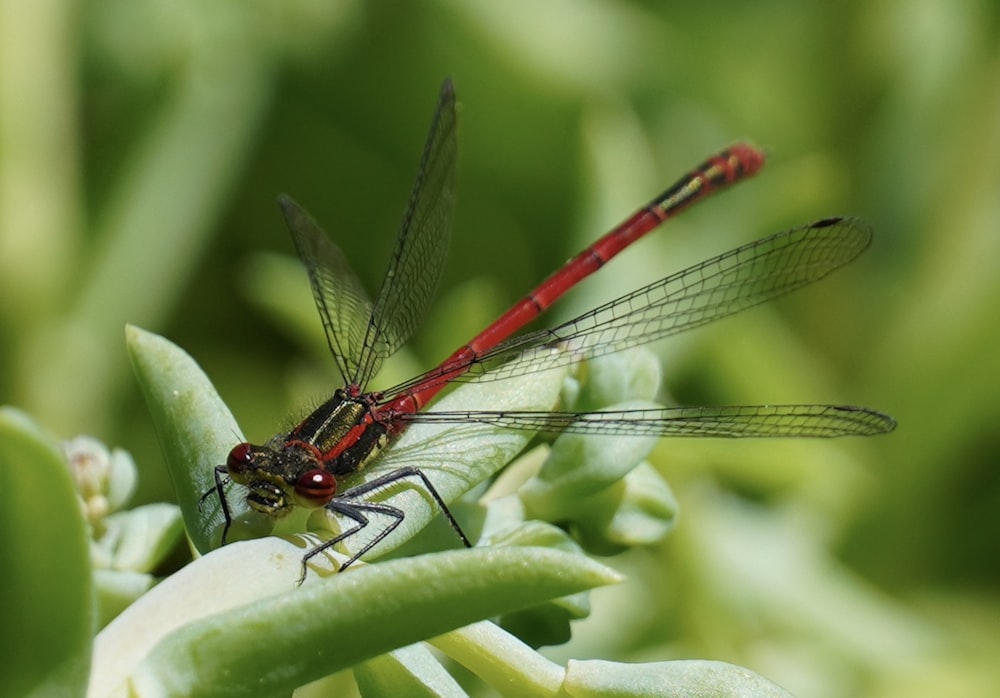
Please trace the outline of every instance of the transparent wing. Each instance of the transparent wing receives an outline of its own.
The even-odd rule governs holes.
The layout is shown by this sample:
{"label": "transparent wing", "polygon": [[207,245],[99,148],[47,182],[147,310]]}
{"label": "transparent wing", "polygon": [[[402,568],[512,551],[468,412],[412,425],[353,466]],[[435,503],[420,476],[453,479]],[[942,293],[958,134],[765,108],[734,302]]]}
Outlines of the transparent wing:
{"label": "transparent wing", "polygon": [[330,350],[347,385],[358,370],[364,349],[364,340],[372,310],[371,303],[360,281],[350,267],[344,255],[306,211],[287,195],[281,195],[278,200],[299,256],[307,271],[316,305],[324,328]]}
{"label": "transparent wing", "polygon": [[815,437],[866,436],[891,432],[897,424],[888,415],[866,408],[850,406],[807,405],[776,405],[668,408],[586,412],[427,412],[401,416],[408,422],[433,423],[482,423],[515,430],[552,431],[581,434],[678,436],[741,438],[748,437]]}
{"label": "transparent wing", "polygon": [[309,214],[290,197],[280,196],[279,202],[300,258],[307,269],[316,305],[326,334],[329,347],[347,385],[364,386],[380,367],[383,361],[405,342],[421,319],[437,284],[446,252],[454,203],[454,174],[457,148],[454,89],[449,81],[444,83],[395,249],[383,278],[382,286],[374,304],[369,299],[360,281],[351,269],[344,256]]}
{"label": "transparent wing", "polygon": [[437,286],[448,247],[455,199],[454,190],[455,167],[457,155],[455,97],[452,82],[446,81],[442,87],[439,101],[394,251],[391,257],[374,305],[364,341],[365,350],[352,382],[363,387],[377,372],[383,360],[397,350],[410,336],[422,318]]}
{"label": "transparent wing", "polygon": [[[596,308],[554,328],[525,334],[503,342],[472,359],[464,376],[445,376],[449,381],[496,380],[567,365],[666,337],[745,310],[814,282],[857,257],[869,245],[873,232],[866,222],[853,218],[830,218],[763,238],[688,268]],[[444,379],[433,370],[385,393],[390,396],[417,386],[423,387]]]}

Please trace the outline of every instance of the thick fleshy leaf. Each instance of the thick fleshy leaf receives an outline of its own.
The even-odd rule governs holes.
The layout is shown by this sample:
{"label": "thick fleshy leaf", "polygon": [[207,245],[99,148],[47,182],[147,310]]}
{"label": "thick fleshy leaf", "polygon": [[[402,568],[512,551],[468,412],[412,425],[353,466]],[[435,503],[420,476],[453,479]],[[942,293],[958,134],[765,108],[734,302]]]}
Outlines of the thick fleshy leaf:
{"label": "thick fleshy leaf", "polygon": [[91,547],[95,568],[95,582],[100,626],[104,625],[150,588],[156,581],[152,573],[181,540],[184,534],[180,512],[177,506],[164,503],[154,503],[112,514],[104,519],[105,532]]}
{"label": "thick fleshy leaf", "polygon": [[565,676],[565,669],[550,661],[514,636],[491,622],[483,621],[466,626],[434,638],[429,643],[474,673],[507,698],[520,698],[524,696],[547,696],[558,695]]}
{"label": "thick fleshy leaf", "polygon": [[[497,621],[502,627],[533,647],[563,644],[571,638],[570,621],[586,617],[590,613],[589,590],[548,601],[542,604],[501,615]],[[501,535],[491,537],[490,544],[497,545],[540,546],[580,554],[580,546],[562,529],[548,523],[537,521],[527,521]]]}
{"label": "thick fleshy leaf", "polygon": [[[559,436],[552,445],[551,452],[536,477],[525,484],[518,490],[529,516],[552,521],[560,521],[570,516],[581,500],[592,495],[622,478],[646,458],[658,441],[657,436],[626,436],[604,437],[566,433]],[[635,409],[655,407],[651,402],[630,402],[613,405],[607,409]]]}
{"label": "thick fleshy leaf", "polygon": [[579,401],[573,409],[592,410],[604,409],[608,405],[631,401],[654,401],[662,385],[662,366],[658,357],[646,347],[636,347],[626,350],[604,355],[586,363],[587,376]]}
{"label": "thick fleshy leaf", "polygon": [[112,514],[105,519],[107,532],[98,543],[104,550],[108,560],[108,567],[112,569],[150,573],[159,565],[176,544],[183,534],[180,513],[176,506],[164,503],[152,503]]}
{"label": "thick fleshy leaf", "polygon": [[88,536],[79,500],[67,465],[56,443],[22,413],[10,408],[0,408],[0,528],[2,532],[3,572],[0,576],[0,596],[3,600],[3,634],[8,640],[0,657],[0,695],[82,695],[86,685],[94,620]]}
{"label": "thick fleshy leaf", "polygon": [[628,664],[598,660],[568,662],[564,688],[566,695],[578,698],[789,698],[790,694],[775,684],[742,667],[716,661],[688,660],[650,663]]}
{"label": "thick fleshy leaf", "polygon": [[[214,488],[213,468],[224,462],[229,451],[241,437],[239,427],[207,377],[197,364],[188,354],[166,339],[133,326],[127,326],[126,331],[127,346],[134,371],[153,419],[164,456],[190,538],[198,551],[204,553],[213,548],[213,534],[223,519],[218,500],[213,495],[201,500],[203,494]],[[247,509],[241,501],[231,501],[234,516]]]}
{"label": "thick fleshy leaf", "polygon": [[150,574],[123,570],[95,569],[94,574],[95,593],[97,606],[97,627],[104,627],[150,589],[154,586],[156,579]]}
{"label": "thick fleshy leaf", "polygon": [[221,689],[234,696],[274,695],[392,650],[487,617],[618,580],[617,574],[584,557],[541,548],[498,548],[455,551],[368,565],[325,580],[311,574],[301,589],[296,587],[302,549],[276,537],[230,545],[194,562],[143,597],[104,630],[96,640],[92,695],[122,694],[127,684],[138,695],[218,695]]}
{"label": "thick fleshy leaf", "polygon": [[601,555],[613,555],[631,547],[655,544],[663,539],[673,527],[678,512],[678,504],[668,484],[648,462],[642,462],[620,481],[581,501],[569,520],[574,536],[589,553]]}
{"label": "thick fleshy leaf", "polygon": [[375,657],[354,667],[353,672],[361,695],[365,698],[378,698],[389,696],[396,698],[468,698],[468,694],[464,691],[424,644],[416,644]]}

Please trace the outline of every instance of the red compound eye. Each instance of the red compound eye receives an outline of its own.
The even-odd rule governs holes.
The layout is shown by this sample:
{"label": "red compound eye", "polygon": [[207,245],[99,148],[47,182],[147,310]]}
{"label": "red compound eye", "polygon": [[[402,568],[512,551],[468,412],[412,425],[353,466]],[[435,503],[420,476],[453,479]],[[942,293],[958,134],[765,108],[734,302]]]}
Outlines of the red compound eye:
{"label": "red compound eye", "polygon": [[296,493],[319,506],[324,505],[330,501],[336,493],[337,482],[335,476],[323,469],[315,469],[307,472],[298,479],[295,486]]}
{"label": "red compound eye", "polygon": [[231,474],[239,474],[249,469],[253,462],[253,456],[251,444],[245,442],[237,445],[231,450],[227,458],[227,468]]}

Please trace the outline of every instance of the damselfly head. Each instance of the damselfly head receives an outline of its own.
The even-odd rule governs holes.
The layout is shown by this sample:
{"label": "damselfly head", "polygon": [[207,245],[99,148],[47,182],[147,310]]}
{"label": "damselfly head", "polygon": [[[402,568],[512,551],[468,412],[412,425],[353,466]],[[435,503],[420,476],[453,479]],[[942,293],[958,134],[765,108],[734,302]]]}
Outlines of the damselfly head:
{"label": "damselfly head", "polygon": [[276,446],[273,442],[260,446],[244,442],[237,445],[229,453],[226,466],[229,476],[234,482],[247,488],[246,501],[251,509],[278,518],[289,513],[294,506],[301,506],[309,509],[324,506],[335,496],[337,488],[336,477],[324,468],[310,449],[289,445]]}

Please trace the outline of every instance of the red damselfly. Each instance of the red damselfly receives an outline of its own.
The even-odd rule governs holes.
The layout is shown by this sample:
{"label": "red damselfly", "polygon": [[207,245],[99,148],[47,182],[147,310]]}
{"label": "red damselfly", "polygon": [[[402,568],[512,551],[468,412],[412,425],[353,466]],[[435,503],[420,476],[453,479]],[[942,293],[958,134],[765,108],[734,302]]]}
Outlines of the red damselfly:
{"label": "red damselfly", "polygon": [[455,96],[451,82],[444,84],[395,249],[374,302],[370,301],[342,255],[311,217],[291,199],[282,196],[279,203],[308,276],[330,348],[346,384],[293,429],[261,445],[239,443],[215,471],[215,488],[224,514],[223,544],[232,520],[224,489],[228,479],[245,488],[248,508],[279,518],[296,507],[319,508],[347,517],[353,524],[304,554],[303,580],[310,558],[366,527],[372,514],[388,517],[388,523],[341,566],[342,570],[373,548],[400,524],[406,514],[396,506],[365,500],[366,495],[397,481],[410,480],[426,489],[465,545],[471,545],[427,475],[416,467],[403,467],[339,493],[337,480],[365,468],[410,424],[421,422],[477,422],[511,429],[599,434],[731,437],[830,437],[887,433],[896,425],[889,416],[866,408],[836,405],[792,405],[693,407],[587,412],[434,412],[421,409],[450,383],[459,380],[497,380],[566,365],[665,337],[747,309],[813,282],[855,258],[869,245],[872,234],[869,224],[854,218],[829,218],[752,242],[655,282],[553,328],[512,336],[581,280],[598,269],[626,247],[694,203],[759,171],[765,157],[750,145],[737,144],[712,157],[562,267],[478,335],[430,371],[382,392],[364,390],[385,360],[407,340],[419,322],[438,282],[451,225],[456,154]]}

